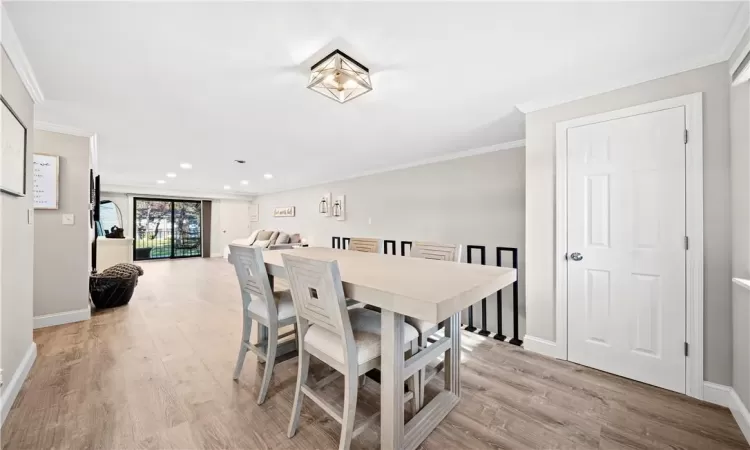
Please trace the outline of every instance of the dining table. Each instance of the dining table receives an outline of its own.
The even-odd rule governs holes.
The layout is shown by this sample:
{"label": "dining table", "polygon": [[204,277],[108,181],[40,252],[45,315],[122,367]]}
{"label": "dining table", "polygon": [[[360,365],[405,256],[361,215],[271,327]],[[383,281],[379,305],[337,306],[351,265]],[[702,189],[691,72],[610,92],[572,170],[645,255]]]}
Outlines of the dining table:
{"label": "dining table", "polygon": [[[319,260],[337,261],[346,298],[381,309],[381,364],[380,373],[381,395],[381,449],[416,449],[460,401],[461,395],[460,363],[461,359],[461,311],[516,281],[517,275],[516,269],[511,268],[452,262],[320,247],[304,247],[281,250],[265,250],[263,255],[269,278],[288,278],[282,255],[287,254]],[[406,423],[404,423],[404,380],[444,352],[444,388]],[[406,316],[434,323],[445,322],[444,338],[406,359],[403,322]]]}

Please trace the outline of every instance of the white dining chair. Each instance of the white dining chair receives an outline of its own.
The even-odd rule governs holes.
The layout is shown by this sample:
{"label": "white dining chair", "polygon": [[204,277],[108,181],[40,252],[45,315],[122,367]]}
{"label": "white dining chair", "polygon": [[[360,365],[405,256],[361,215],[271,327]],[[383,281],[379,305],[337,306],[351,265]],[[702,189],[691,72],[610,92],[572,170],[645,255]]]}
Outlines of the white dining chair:
{"label": "white dining chair", "polygon": [[[263,259],[261,248],[231,244],[230,249],[230,258],[235,268],[241,290],[243,306],[243,324],[242,339],[233,377],[236,381],[241,373],[248,350],[256,354],[261,361],[265,361],[265,369],[258,396],[257,403],[262,404],[265,400],[276,361],[277,349],[279,340],[296,333],[296,321],[294,305],[290,291],[286,290],[274,292],[271,286]],[[250,342],[253,319],[261,326],[267,327],[267,340],[256,345]],[[278,336],[279,329],[293,324],[294,329]]]}
{"label": "white dining chair", "polygon": [[381,243],[381,239],[369,238],[351,238],[349,244],[349,250],[371,253],[380,253]]}
{"label": "white dining chair", "polygon": [[[460,262],[461,258],[462,245],[458,244],[445,244],[426,242],[416,242],[411,245],[410,257],[447,261]],[[406,316],[405,321],[415,327],[419,333],[418,342],[418,346],[420,351],[426,348],[429,343],[428,338],[437,332],[443,325],[442,323],[438,324]],[[430,380],[426,378],[426,369],[419,370],[419,386],[418,388],[419,408],[423,407],[425,386]]]}
{"label": "white dining chair", "polygon": [[[293,408],[288,433],[289,438],[294,436],[299,424],[303,396],[307,396],[342,425],[339,450],[349,449],[352,440],[378,419],[379,413],[370,417],[356,429],[354,423],[359,385],[358,377],[373,369],[380,367],[381,347],[381,317],[379,313],[363,308],[347,309],[342,283],[337,262],[316,260],[286,254],[282,256],[287,273],[297,315],[299,338],[298,374]],[[345,389],[343,412],[317,394],[320,389],[343,374]],[[307,382],[310,354],[337,370],[311,387]],[[417,373],[407,380],[410,392],[405,396],[405,401],[412,400],[415,413],[418,406],[418,400],[415,395],[417,389]],[[404,344],[414,343],[411,349],[416,351],[417,330],[404,322]]]}

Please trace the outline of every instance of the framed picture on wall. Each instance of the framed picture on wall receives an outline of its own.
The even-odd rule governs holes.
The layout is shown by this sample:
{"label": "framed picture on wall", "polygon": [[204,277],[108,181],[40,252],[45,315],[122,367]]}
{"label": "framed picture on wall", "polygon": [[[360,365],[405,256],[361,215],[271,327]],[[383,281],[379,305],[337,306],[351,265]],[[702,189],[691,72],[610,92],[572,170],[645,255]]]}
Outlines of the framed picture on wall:
{"label": "framed picture on wall", "polygon": [[33,183],[34,209],[49,209],[53,210],[59,208],[59,156],[45,154],[33,153]]}
{"label": "framed picture on wall", "polygon": [[293,206],[290,206],[286,207],[278,207],[274,209],[274,212],[273,216],[276,217],[294,217],[295,215],[295,207]]}
{"label": "framed picture on wall", "polygon": [[0,133],[0,191],[17,196],[26,196],[26,155],[27,129],[8,103],[4,97],[0,96],[2,103],[2,129]]}

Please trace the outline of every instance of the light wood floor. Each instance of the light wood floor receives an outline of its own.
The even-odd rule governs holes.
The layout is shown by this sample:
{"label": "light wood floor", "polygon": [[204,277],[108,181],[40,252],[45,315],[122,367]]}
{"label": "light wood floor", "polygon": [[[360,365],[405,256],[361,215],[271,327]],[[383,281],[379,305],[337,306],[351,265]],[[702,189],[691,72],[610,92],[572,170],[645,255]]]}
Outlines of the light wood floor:
{"label": "light wood floor", "polygon": [[[231,378],[240,339],[241,303],[233,268],[221,259],[195,259],[143,263],[145,273],[130,306],[95,314],[91,321],[37,330],[38,358],[2,429],[3,449],[191,449],[195,448],[290,449],[337,448],[340,426],[311,402],[306,401],[299,431],[293,440],[286,437],[296,374],[296,359],[278,365],[265,405],[254,404],[261,371],[250,353],[239,383]],[[565,362],[549,359],[512,346],[464,333],[463,397],[459,405],[423,444],[423,449],[472,448],[542,449],[561,448],[689,448],[698,449],[749,448],[728,409]],[[374,412],[379,402],[379,386],[371,381],[360,395],[361,416]],[[353,448],[377,448],[379,429],[375,428],[354,439]],[[337,382],[327,387],[329,396],[343,401],[343,385]]]}

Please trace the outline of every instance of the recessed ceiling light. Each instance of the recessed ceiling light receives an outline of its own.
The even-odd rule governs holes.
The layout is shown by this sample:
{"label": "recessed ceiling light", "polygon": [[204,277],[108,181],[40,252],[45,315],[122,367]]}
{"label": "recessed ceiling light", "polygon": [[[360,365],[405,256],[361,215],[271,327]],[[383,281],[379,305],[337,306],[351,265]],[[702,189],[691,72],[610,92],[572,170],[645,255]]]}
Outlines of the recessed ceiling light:
{"label": "recessed ceiling light", "polygon": [[243,185],[248,185],[249,183],[249,181],[247,180],[241,180],[241,182],[239,182]]}
{"label": "recessed ceiling light", "polygon": [[263,175],[265,179],[269,180],[273,178],[273,175],[269,173],[267,173]]}
{"label": "recessed ceiling light", "polygon": [[192,168],[192,164],[191,163],[183,162],[184,163],[180,163],[180,167],[187,170]]}
{"label": "recessed ceiling light", "polygon": [[156,182],[159,184],[164,184],[167,182],[164,180],[157,180]]}
{"label": "recessed ceiling light", "polygon": [[170,172],[166,173],[166,176],[170,178],[174,178],[178,175],[177,174],[173,172]]}
{"label": "recessed ceiling light", "polygon": [[231,188],[231,186],[229,185],[224,185],[223,189],[224,188],[226,190],[230,190]]}

